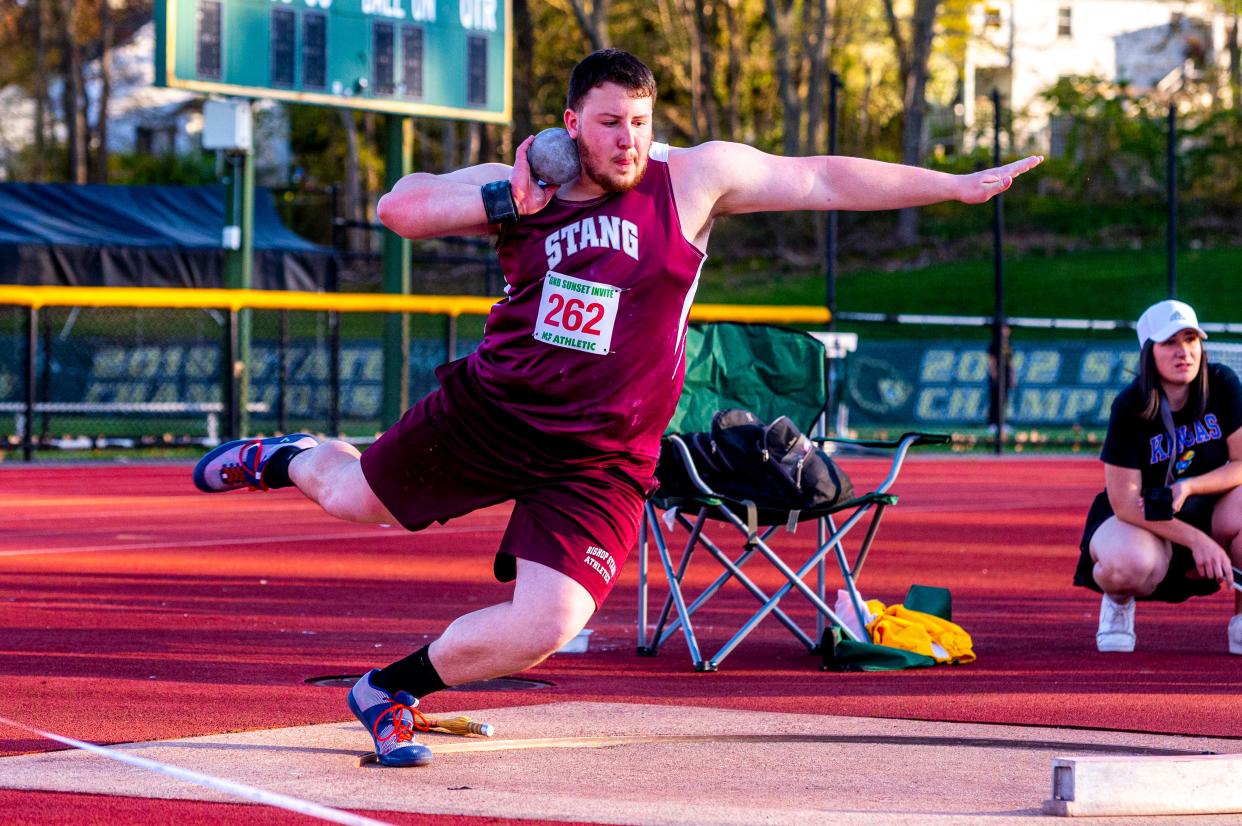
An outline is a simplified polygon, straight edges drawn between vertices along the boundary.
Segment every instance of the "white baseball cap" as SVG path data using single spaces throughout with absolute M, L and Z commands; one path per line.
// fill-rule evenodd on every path
M 1138 321 L 1137 330 L 1140 346 L 1144 345 L 1147 341 L 1162 342 L 1184 329 L 1193 329 L 1205 340 L 1208 336 L 1199 325 L 1195 311 L 1186 303 L 1174 300 L 1165 300 L 1151 306 L 1142 315 Z

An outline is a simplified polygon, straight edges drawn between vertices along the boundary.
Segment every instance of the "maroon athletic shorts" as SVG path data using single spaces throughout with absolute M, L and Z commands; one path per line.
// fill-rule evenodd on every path
M 373 492 L 406 529 L 414 531 L 511 499 L 516 503 L 496 557 L 495 574 L 503 582 L 515 578 L 515 557 L 538 562 L 571 577 L 589 591 L 598 608 L 614 586 L 622 566 L 636 540 L 645 496 L 653 484 L 654 461 L 638 457 L 586 455 L 562 439 L 552 439 L 463 395 L 463 390 L 441 388 L 420 400 L 400 420 L 361 455 L 362 470 Z M 456 373 L 460 362 L 440 370 Z M 440 376 L 451 381 L 461 376 Z

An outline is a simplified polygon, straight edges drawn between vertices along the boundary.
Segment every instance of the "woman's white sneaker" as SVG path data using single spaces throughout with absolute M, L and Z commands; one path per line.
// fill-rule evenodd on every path
M 1242 655 L 1242 614 L 1231 617 L 1228 626 L 1228 639 L 1229 653 L 1237 655 Z
M 1134 652 L 1136 636 L 1134 629 L 1135 609 L 1135 601 L 1132 596 L 1119 604 L 1108 595 L 1104 595 L 1101 604 L 1097 637 L 1097 650 L 1101 652 Z M 1238 628 L 1240 649 L 1238 653 L 1242 653 L 1242 623 Z M 1233 629 L 1232 623 L 1230 636 L 1232 649 Z

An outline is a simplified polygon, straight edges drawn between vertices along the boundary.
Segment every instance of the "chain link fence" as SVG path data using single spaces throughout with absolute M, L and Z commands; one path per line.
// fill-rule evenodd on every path
M 117 448 L 198 449 L 232 437 L 236 428 L 250 435 L 306 431 L 366 444 L 390 424 L 383 415 L 385 312 L 284 309 L 46 306 L 37 310 L 0 303 L 0 442 L 10 450 L 43 459 Z M 834 366 L 832 426 L 839 434 L 886 438 L 910 429 L 952 432 L 959 450 L 995 444 L 997 436 L 997 372 L 990 318 L 842 313 L 860 332 L 855 350 Z M 1130 322 L 1010 318 L 1004 438 L 1009 449 L 1053 448 L 1094 452 L 1103 436 L 1113 396 L 1135 376 L 1138 353 Z M 408 398 L 413 401 L 435 388 L 435 367 L 472 351 L 481 339 L 488 298 L 447 297 L 409 313 Z M 822 323 L 796 314 L 809 308 L 706 305 L 695 308 L 696 317 L 773 322 L 790 321 L 822 330 Z M 1209 324 L 1208 356 L 1242 374 L 1242 324 Z M 248 421 L 243 425 L 230 407 L 235 395 L 233 359 L 243 360 L 249 375 Z M 319 307 L 360 298 L 374 303 L 399 298 L 356 294 L 309 294 Z M 230 350 L 237 322 L 251 327 L 249 355 Z
M 77 449 L 198 447 L 215 444 L 231 435 L 230 310 L 212 308 L 42 307 L 35 313 L 24 307 L 0 308 L 0 441 L 9 449 L 45 458 Z M 384 313 L 252 309 L 236 313 L 250 328 L 248 434 L 306 431 L 366 443 L 389 423 L 382 422 Z M 435 388 L 435 366 L 474 350 L 482 336 L 482 317 L 409 315 L 409 397 L 416 398 Z

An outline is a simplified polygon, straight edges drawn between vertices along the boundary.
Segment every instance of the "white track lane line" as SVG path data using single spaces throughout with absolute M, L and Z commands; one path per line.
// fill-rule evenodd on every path
M 385 822 L 376 820 L 279 793 L 189 770 L 34 728 L 1 716 L 0 723 L 103 757 L 258 803 L 349 826 L 389 826 Z

